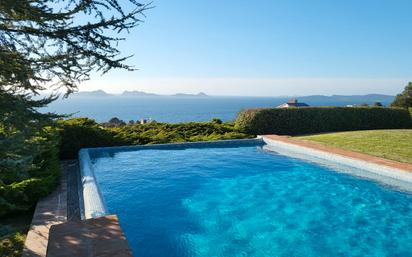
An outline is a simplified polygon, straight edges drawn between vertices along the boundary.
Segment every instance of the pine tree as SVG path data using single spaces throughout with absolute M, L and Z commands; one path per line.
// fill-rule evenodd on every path
M 89 79 L 91 72 L 105 73 L 113 69 L 134 70 L 126 61 L 129 56 L 122 55 L 117 48 L 118 42 L 125 39 L 121 37 L 140 23 L 144 17 L 143 12 L 152 6 L 148 4 L 142 4 L 132 0 L 0 0 L 0 211 L 0 216 L 8 211 L 25 209 L 12 201 L 24 198 L 24 190 L 31 187 L 27 183 L 34 183 L 45 192 L 45 180 L 30 180 L 31 177 L 43 178 L 46 173 L 38 169 L 37 164 L 43 165 L 45 161 L 43 156 L 51 154 L 50 146 L 46 141 L 51 139 L 48 127 L 58 115 L 39 113 L 38 108 L 43 107 L 57 98 L 56 93 L 42 99 L 39 95 L 44 89 L 62 90 L 66 96 L 77 90 L 79 83 Z M 7 193 L 7 190 L 17 190 L 17 184 L 9 188 L 12 183 L 23 182 L 26 178 L 27 182 L 19 192 Z M 22 193 L 21 197 L 14 199 L 6 198 L 12 195 L 16 196 Z M 35 194 L 38 198 L 41 194 Z

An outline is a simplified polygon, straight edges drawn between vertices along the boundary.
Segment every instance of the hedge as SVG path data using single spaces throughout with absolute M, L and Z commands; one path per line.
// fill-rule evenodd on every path
M 411 128 L 412 122 L 411 117 L 407 110 L 399 108 L 365 107 L 306 107 L 304 108 L 248 109 L 240 112 L 236 120 L 235 127 L 244 132 L 256 135 L 268 134 L 289 135 L 297 135 L 327 132 L 379 129 L 388 129 Z

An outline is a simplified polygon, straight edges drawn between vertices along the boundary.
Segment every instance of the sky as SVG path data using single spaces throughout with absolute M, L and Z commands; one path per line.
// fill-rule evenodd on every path
M 103 76 L 94 73 L 90 80 L 80 85 L 80 91 L 102 89 L 111 93 L 118 93 L 124 90 L 138 90 L 163 94 L 204 92 L 211 95 L 278 96 L 325 94 L 364 94 L 373 93 L 398 94 L 412 77 L 412 1 L 392 0 L 313 0 L 309 1 L 295 0 L 209 0 L 205 1 L 191 0 L 154 0 L 152 4 L 154 8 L 146 11 L 144 21 L 128 35 L 126 40 L 120 43 L 119 48 L 124 55 L 135 54 L 127 63 L 134 65 L 138 70 L 133 72 L 121 71 L 114 71 Z

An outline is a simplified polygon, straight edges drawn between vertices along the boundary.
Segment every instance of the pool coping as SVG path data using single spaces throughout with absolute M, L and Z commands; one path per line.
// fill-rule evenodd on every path
M 315 158 L 319 160 L 340 164 L 354 168 L 371 172 L 378 175 L 409 183 L 412 183 L 412 165 L 406 164 L 369 155 L 327 146 L 317 143 L 292 138 L 288 136 L 268 135 L 264 135 L 249 139 L 225 140 L 163 144 L 141 145 L 89 148 L 84 148 L 79 151 L 79 158 L 81 182 L 79 197 L 82 219 L 96 218 L 110 214 L 107 208 L 103 197 L 101 193 L 93 171 L 90 155 L 103 151 L 107 153 L 114 153 L 118 152 L 155 149 L 176 149 L 195 148 L 229 146 L 266 144 L 272 147 L 274 151 L 279 151 L 283 150 Z
M 395 161 L 373 156 L 367 154 L 350 151 L 339 148 L 327 146 L 322 144 L 294 138 L 289 136 L 269 135 L 260 136 L 267 144 L 292 151 L 302 154 L 308 155 L 315 158 L 340 163 L 363 170 L 364 170 L 387 177 L 410 183 L 412 183 L 412 165 Z
M 309 148 L 320 151 L 344 156 L 346 157 L 360 160 L 365 161 L 379 165 L 385 166 L 407 172 L 412 172 L 412 164 L 409 164 L 387 159 L 353 151 L 346 150 L 339 148 L 325 145 L 320 143 L 303 140 L 294 138 L 289 136 L 269 135 L 263 135 L 262 138 L 265 139 L 273 140 L 291 144 L 302 147 Z

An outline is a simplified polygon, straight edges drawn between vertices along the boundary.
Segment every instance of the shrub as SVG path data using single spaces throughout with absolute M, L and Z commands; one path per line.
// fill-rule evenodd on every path
M 20 257 L 22 254 L 23 249 L 24 245 L 25 237 L 22 233 L 17 232 L 4 237 L 0 237 L 0 256 L 5 257 Z
M 44 128 L 37 136 L 27 139 L 30 151 L 30 155 L 20 157 L 17 159 L 10 158 L 2 161 L 0 179 L 0 216 L 14 212 L 25 211 L 34 206 L 39 199 L 48 195 L 57 185 L 59 180 L 57 144 L 58 138 L 57 133 L 54 129 L 48 128 Z M 10 174 L 17 173 L 14 171 L 20 167 L 25 170 L 19 172 L 23 175 L 13 176 L 12 180 Z M 30 166 L 16 164 L 25 160 L 30 158 Z M 5 176 L 2 174 L 8 174 Z
M 212 123 L 221 124 L 223 123 L 221 119 L 217 118 L 213 118 L 211 121 Z
M 291 135 L 307 134 L 325 132 L 360 130 L 375 129 L 385 129 L 406 128 L 411 127 L 411 120 L 406 110 L 398 108 L 364 107 L 353 108 L 351 107 L 310 107 L 306 108 L 270 109 L 250 109 L 241 111 L 238 115 L 236 122 L 236 128 L 244 132 L 252 134 L 268 134 Z
M 115 138 L 115 133 L 109 129 L 106 129 L 100 126 L 94 120 L 86 118 L 73 118 L 75 119 L 63 120 L 58 121 L 58 125 L 60 134 L 60 138 L 59 153 L 60 159 L 76 159 L 78 152 L 81 148 L 93 147 L 110 146 L 126 144 L 127 143 L 121 140 L 123 139 Z

